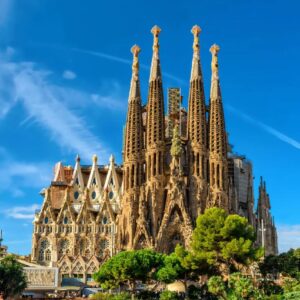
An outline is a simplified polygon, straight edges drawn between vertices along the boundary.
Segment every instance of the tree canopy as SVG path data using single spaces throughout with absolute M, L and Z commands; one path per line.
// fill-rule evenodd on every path
M 262 255 L 262 249 L 254 247 L 255 238 L 254 229 L 248 222 L 246 218 L 236 215 L 229 215 L 222 209 L 214 207 L 206 210 L 204 214 L 200 215 L 197 219 L 196 227 L 193 233 L 191 245 L 191 252 L 195 259 L 201 261 L 205 261 L 210 265 L 214 266 L 221 272 L 223 272 L 229 268 L 239 269 L 239 265 L 246 265 Z
M 14 256 L 10 255 L 0 260 L 0 296 L 1 294 L 5 300 L 9 297 L 13 297 L 23 292 L 27 285 L 26 280 L 26 276 L 23 270 L 22 265 L 18 263 Z
M 95 281 L 99 282 L 102 288 L 106 289 L 110 289 L 118 286 L 121 284 L 127 284 L 132 289 L 134 289 L 136 281 L 140 281 L 145 282 L 153 277 L 156 269 L 162 264 L 163 259 L 163 255 L 148 249 L 144 249 L 140 250 L 132 251 L 127 251 L 121 252 L 111 258 L 107 261 L 100 267 L 99 271 L 94 274 Z
M 300 248 L 296 249 L 292 249 L 287 252 L 279 254 L 278 256 L 272 255 L 267 256 L 264 261 L 260 264 L 260 269 L 263 275 L 272 274 L 277 274 L 281 273 L 281 274 L 290 276 L 299 280 L 300 280 Z

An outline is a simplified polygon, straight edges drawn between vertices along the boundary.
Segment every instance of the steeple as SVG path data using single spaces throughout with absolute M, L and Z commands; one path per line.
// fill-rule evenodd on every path
M 125 249 L 132 248 L 136 229 L 136 222 L 138 218 L 138 214 L 140 187 L 143 182 L 144 178 L 143 130 L 140 86 L 139 75 L 139 63 L 138 56 L 140 52 L 140 48 L 135 44 L 131 49 L 133 55 L 132 72 L 128 103 L 128 108 L 125 133 L 124 165 L 123 184 L 124 192 L 122 202 L 122 213 L 119 219 L 119 223 L 123 225 L 119 232 L 118 242 L 120 249 Z M 104 187 L 107 190 L 112 178 L 115 186 L 118 182 L 113 156 L 112 158 L 111 156 L 109 169 Z
M 190 83 L 188 111 L 188 117 L 187 128 L 189 151 L 189 168 L 191 184 L 195 187 L 191 189 L 193 192 L 193 199 L 196 199 L 191 204 L 191 211 L 195 220 L 197 216 L 205 206 L 205 201 L 207 197 L 207 189 L 199 189 L 200 187 L 205 187 L 207 182 L 207 163 L 208 159 L 207 154 L 207 132 L 206 111 L 204 89 L 199 50 L 199 36 L 201 29 L 198 25 L 194 25 L 191 31 L 194 37 L 193 46 L 193 53 Z
M 215 44 L 211 46 L 210 51 L 212 55 L 211 67 L 212 71 L 211 83 L 210 98 L 209 132 L 210 169 L 210 183 L 211 195 L 210 204 L 214 206 L 219 206 L 228 210 L 228 177 L 227 154 L 227 140 L 225 128 L 225 123 L 219 79 L 218 53 L 221 48 Z
M 147 111 L 147 144 L 148 148 L 152 147 L 156 147 L 158 143 L 164 142 L 164 110 L 163 93 L 161 73 L 160 63 L 159 56 L 159 44 L 158 37 L 161 30 L 158 26 L 154 26 L 151 31 L 153 35 L 154 39 L 153 44 L 153 53 L 151 67 L 149 83 L 149 89 Z
M 165 158 L 165 134 L 164 103 L 162 81 L 159 54 L 159 34 L 161 30 L 158 26 L 154 26 L 151 31 L 153 35 L 153 52 L 149 82 L 146 127 L 146 139 L 145 143 L 146 147 L 145 157 L 146 163 L 147 194 L 152 196 L 147 206 L 154 208 L 149 212 L 151 227 L 151 234 L 154 239 L 159 228 L 162 217 L 164 205 Z
M 128 109 L 126 125 L 125 145 L 124 154 L 124 166 L 128 163 L 134 163 L 129 167 L 128 165 L 125 173 L 125 177 L 132 182 L 125 185 L 125 189 L 138 185 L 140 183 L 139 176 L 139 172 L 133 170 L 137 167 L 140 168 L 140 165 L 135 166 L 135 162 L 136 163 L 141 160 L 143 144 L 142 119 L 141 94 L 140 95 L 139 65 L 138 56 L 140 52 L 139 46 L 135 45 L 131 48 L 132 55 L 133 54 L 132 73 L 128 103 Z M 128 167 L 133 169 L 129 171 Z
M 188 113 L 188 137 L 193 147 L 200 148 L 205 151 L 207 147 L 207 139 L 205 111 L 205 100 L 203 82 L 201 67 L 200 63 L 199 48 L 199 34 L 201 31 L 200 26 L 194 25 L 191 31 L 194 35 L 193 52 L 192 66 L 190 82 L 189 100 Z
M 210 49 L 212 56 L 211 66 L 212 70 L 211 86 L 210 95 L 210 111 L 209 134 L 209 148 L 211 153 L 213 153 L 221 159 L 227 158 L 227 141 L 225 127 L 225 122 L 223 108 L 220 86 L 219 79 L 218 54 L 220 49 L 218 45 L 214 44 Z
M 159 55 L 159 40 L 158 38 L 161 31 L 161 29 L 156 25 L 151 29 L 151 33 L 153 34 L 154 41 L 153 39 L 153 45 L 152 50 L 153 48 L 153 53 L 151 65 L 150 77 L 149 82 L 156 79 L 161 79 L 161 73 Z

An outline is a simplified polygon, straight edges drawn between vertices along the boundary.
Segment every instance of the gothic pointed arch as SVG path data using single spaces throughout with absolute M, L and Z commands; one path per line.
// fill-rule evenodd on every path
M 89 190 L 89 195 L 90 199 L 93 203 L 98 202 L 99 202 L 101 198 L 101 194 L 103 190 L 102 182 L 101 181 L 98 167 L 97 163 L 98 159 L 96 155 L 94 155 L 93 158 L 93 163 L 91 171 L 89 177 L 87 185 L 87 187 Z
M 83 194 L 85 187 L 83 176 L 80 163 L 80 158 L 78 155 L 76 158 L 76 162 L 72 177 L 71 184 L 71 185 L 73 188 L 73 195 L 72 200 L 76 203 L 80 203 L 83 197 Z

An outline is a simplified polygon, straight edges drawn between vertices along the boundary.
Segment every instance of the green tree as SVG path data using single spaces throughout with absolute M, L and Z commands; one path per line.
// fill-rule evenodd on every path
M 25 273 L 24 273 L 22 265 L 18 263 L 14 256 L 10 255 L 3 258 L 0 262 L 0 294 L 5 300 L 9 297 L 14 297 L 22 293 L 27 286 Z
M 280 273 L 284 275 L 287 275 L 297 279 L 300 280 L 300 248 L 296 249 L 292 249 L 287 252 L 281 254 L 277 256 L 273 255 L 267 256 L 264 261 L 260 264 L 260 269 L 263 275 L 265 276 L 268 274 L 277 275 Z
M 158 270 L 156 274 L 156 278 L 160 281 L 167 283 L 171 283 L 175 281 L 176 280 L 180 280 L 185 281 L 187 276 L 190 272 L 190 269 L 188 265 L 185 260 L 188 254 L 188 251 L 184 249 L 184 247 L 178 244 L 176 247 L 174 252 L 169 255 L 165 255 L 163 258 L 163 263 L 162 265 Z
M 229 276 L 228 281 L 223 281 L 222 276 L 214 276 L 209 279 L 208 284 L 208 288 L 209 292 L 218 297 L 218 299 L 234 300 L 247 299 L 251 300 L 264 299 L 257 288 L 255 288 L 251 279 L 244 276 L 240 273 L 234 273 Z
M 212 294 L 216 296 L 220 299 L 228 299 L 227 296 L 226 286 L 221 276 L 212 276 L 208 281 L 208 291 Z
M 131 251 L 127 251 L 121 252 L 111 258 L 102 265 L 99 270 L 95 273 L 93 277 L 96 282 L 100 283 L 101 287 L 105 289 L 111 289 L 117 287 L 122 284 L 128 285 L 134 295 L 135 291 L 136 281 L 140 281 L 145 282 L 153 277 L 157 268 L 162 264 L 163 256 L 160 254 L 148 249 L 143 249 L 141 250 Z
M 255 238 L 254 229 L 248 222 L 246 218 L 236 215 L 229 215 L 222 209 L 214 207 L 206 210 L 204 214 L 200 215 L 197 219 L 196 227 L 193 233 L 191 245 L 191 253 L 195 260 L 207 262 L 205 263 L 216 268 L 219 273 L 227 276 L 230 272 L 230 269 L 238 270 L 256 260 L 263 254 L 261 248 L 255 248 L 254 246 Z

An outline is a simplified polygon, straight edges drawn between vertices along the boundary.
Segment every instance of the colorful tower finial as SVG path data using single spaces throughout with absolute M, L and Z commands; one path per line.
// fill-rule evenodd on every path
M 198 25 L 194 25 L 191 30 L 191 32 L 194 36 L 194 40 L 193 47 L 194 53 L 199 53 L 199 35 L 201 31 L 201 29 Z
M 131 51 L 133 55 L 132 71 L 135 76 L 138 76 L 139 68 L 139 63 L 138 56 L 141 50 L 141 49 L 138 45 L 134 45 L 133 47 L 132 45 Z
M 212 59 L 211 63 L 212 73 L 214 74 L 218 74 L 218 53 L 220 49 L 219 45 L 213 44 L 210 49 L 210 51 L 212 54 Z
M 154 37 L 153 46 L 153 51 L 154 53 L 158 53 L 159 49 L 159 41 L 158 37 L 160 32 L 161 32 L 161 29 L 156 25 L 151 29 L 151 33 L 152 33 Z

